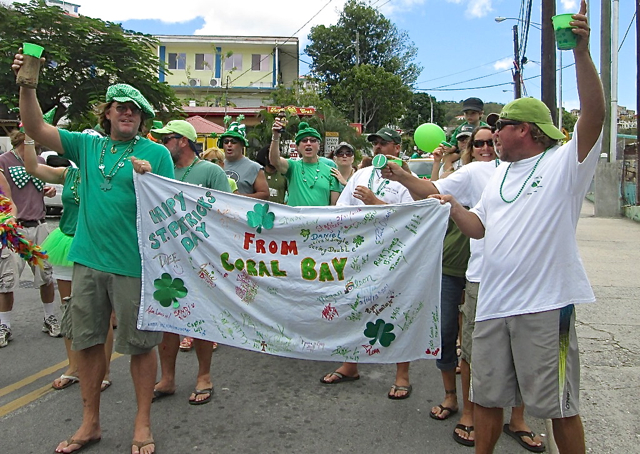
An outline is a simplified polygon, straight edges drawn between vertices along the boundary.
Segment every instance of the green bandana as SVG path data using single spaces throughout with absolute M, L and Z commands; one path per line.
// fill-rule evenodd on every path
M 108 87 L 106 94 L 106 102 L 108 103 L 114 101 L 121 103 L 132 102 L 145 113 L 148 118 L 154 118 L 155 114 L 151 105 L 141 93 L 135 88 L 127 84 L 117 84 Z
M 323 139 L 317 130 L 309 126 L 309 124 L 305 122 L 301 122 L 298 127 L 298 132 L 295 137 L 295 142 L 297 146 L 303 138 L 308 137 L 315 137 L 320 141 Z

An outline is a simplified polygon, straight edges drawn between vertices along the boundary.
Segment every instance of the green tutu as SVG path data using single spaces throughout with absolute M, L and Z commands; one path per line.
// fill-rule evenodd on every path
M 65 234 L 58 228 L 57 228 L 51 232 L 40 246 L 48 255 L 48 260 L 51 265 L 72 267 L 74 263 L 68 260 L 68 255 L 73 241 L 73 237 Z

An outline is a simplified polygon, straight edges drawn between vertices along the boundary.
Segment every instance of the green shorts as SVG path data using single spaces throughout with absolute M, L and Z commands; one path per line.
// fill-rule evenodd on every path
M 579 412 L 580 366 L 575 324 L 575 310 L 573 304 L 563 308 L 537 313 L 518 315 L 476 322 L 473 338 L 474 345 L 471 366 L 471 378 L 470 401 L 488 408 L 504 408 L 525 405 L 529 414 L 541 419 L 556 419 L 576 416 Z
M 479 283 L 471 282 L 467 280 L 465 287 L 465 303 L 461 306 L 462 318 L 462 323 L 461 328 L 462 332 L 461 351 L 460 357 L 468 363 L 471 364 L 473 337 L 473 333 L 475 326 L 475 321 Z
M 141 278 L 129 277 L 100 271 L 75 263 L 74 267 L 71 297 L 68 303 L 68 308 L 71 324 L 71 333 L 67 333 L 68 337 L 72 339 L 72 350 L 82 350 L 100 344 L 104 344 L 107 338 L 112 310 L 115 310 L 118 321 L 118 331 L 115 342 L 115 350 L 122 354 L 135 355 L 147 353 L 162 341 L 163 332 L 144 331 L 137 328 L 137 319 L 140 305 L 141 287 Z

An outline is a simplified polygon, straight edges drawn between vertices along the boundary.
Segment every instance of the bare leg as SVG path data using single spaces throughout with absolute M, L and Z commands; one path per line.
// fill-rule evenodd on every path
M 198 361 L 199 367 L 196 385 L 196 389 L 201 390 L 213 388 L 210 372 L 212 360 L 213 348 L 213 342 L 198 339 L 194 339 L 194 345 Z M 193 392 L 189 399 L 190 400 L 199 401 L 207 399 L 207 394 L 201 394 L 197 396 Z
M 409 374 L 410 362 L 404 362 L 402 363 L 397 363 L 397 370 L 394 385 L 404 387 L 410 387 Z M 389 391 L 389 395 L 395 395 L 396 398 L 400 398 L 408 394 L 408 391 L 401 390 Z
M 7 293 L 0 293 L 0 312 L 8 312 L 12 311 L 13 307 L 14 300 L 14 296 L 13 292 L 9 292 Z
M 458 410 L 458 406 L 456 390 L 456 373 L 455 369 L 444 371 L 443 369 L 441 372 L 445 393 L 445 398 L 441 405 L 432 407 L 431 414 L 437 419 L 443 420 L 449 417 L 454 412 Z M 448 408 L 452 410 L 443 410 L 441 407 Z
M 579 415 L 571 417 L 552 420 L 555 440 L 561 454 L 584 454 L 586 450 L 584 436 L 584 431 L 581 419 Z
M 475 454 L 491 454 L 493 451 L 502 431 L 503 412 L 503 408 L 488 408 L 475 404 L 474 413 L 475 435 Z
M 180 338 L 177 334 L 169 333 L 164 333 L 162 342 L 158 347 L 161 369 L 161 377 L 159 382 L 155 385 L 155 389 L 167 393 L 172 393 L 176 391 L 175 376 L 175 370 L 176 360 L 179 349 Z
M 105 353 L 106 365 L 105 374 L 103 378 L 103 382 L 108 382 L 110 379 L 110 364 L 113 350 L 114 336 L 114 332 L 113 327 L 115 320 L 115 312 L 112 313 L 109 326 L 109 330 L 107 336 L 105 344 Z M 103 390 L 108 386 L 104 383 L 101 385 Z
M 54 301 L 55 297 L 55 288 L 53 282 L 49 283 L 51 284 L 41 286 L 40 288 L 40 292 L 41 300 L 43 303 L 51 303 Z
M 77 352 L 71 350 L 71 340 L 65 337 L 64 341 L 68 359 L 68 367 L 64 374 L 70 376 L 77 376 L 78 372 L 77 367 Z M 68 298 L 71 294 L 71 281 L 61 280 L 57 280 L 58 290 L 61 300 L 62 305 L 68 304 L 66 298 Z M 58 388 L 64 385 L 66 381 L 60 378 L 56 378 L 53 383 L 53 388 Z
M 99 415 L 100 405 L 100 385 L 104 372 L 105 367 L 104 356 L 104 346 L 99 344 L 77 352 L 78 364 L 78 369 L 83 407 L 83 420 L 80 427 L 71 438 L 78 440 L 86 441 L 96 439 L 101 437 L 101 432 Z M 67 441 L 62 441 L 56 449 L 56 452 L 69 453 L 80 448 L 78 444 L 68 444 Z
M 509 426 L 510 430 L 515 432 L 522 431 L 531 432 L 530 428 L 524 419 L 524 405 L 517 407 L 513 407 L 512 410 Z M 538 434 L 532 439 L 526 436 L 521 437 L 524 442 L 532 446 L 541 446 L 543 443 L 541 438 Z
M 345 362 L 335 371 L 345 376 L 354 377 L 358 376 L 358 372 L 357 363 L 353 363 Z M 339 379 L 339 377 L 330 373 L 322 379 L 327 383 L 331 383 Z
M 461 378 L 463 401 L 463 408 L 461 417 L 459 421 L 459 424 L 470 427 L 474 426 L 474 404 L 469 400 L 470 378 L 470 366 L 468 362 L 461 358 L 460 360 Z M 455 429 L 459 436 L 464 439 L 475 440 L 475 431 L 471 431 L 470 434 L 460 429 Z
M 133 440 L 140 442 L 152 439 L 150 413 L 154 387 L 155 379 L 157 372 L 157 360 L 155 348 L 146 353 L 131 356 L 131 366 L 130 368 L 136 394 L 138 409 L 135 419 L 134 426 Z M 156 451 L 153 443 L 138 449 L 132 446 L 132 453 L 151 454 Z

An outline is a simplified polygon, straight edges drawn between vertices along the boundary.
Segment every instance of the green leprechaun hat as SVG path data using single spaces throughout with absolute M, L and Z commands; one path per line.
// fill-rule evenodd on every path
M 236 120 L 232 122 L 232 118 L 229 116 L 224 116 L 224 122 L 227 129 L 226 131 L 218 136 L 217 146 L 221 149 L 223 148 L 223 141 L 225 137 L 235 138 L 236 139 L 243 143 L 245 147 L 249 146 L 249 143 L 246 137 L 246 126 L 240 122 L 245 119 L 244 115 L 239 115 Z

